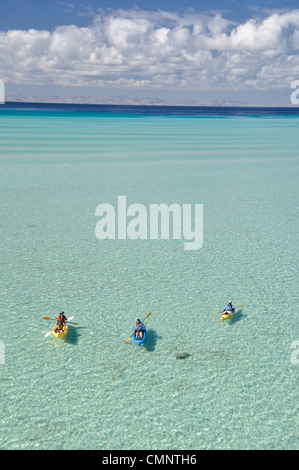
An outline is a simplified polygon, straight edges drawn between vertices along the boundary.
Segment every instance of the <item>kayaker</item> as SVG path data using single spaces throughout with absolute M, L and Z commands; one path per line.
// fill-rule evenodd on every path
M 63 311 L 61 311 L 58 316 L 57 318 L 56 316 L 57 326 L 60 326 L 63 327 L 67 320 L 66 316 L 65 316 Z
M 138 338 L 138 337 L 142 338 L 143 336 L 143 329 L 144 325 L 143 324 L 140 320 L 141 319 L 137 319 L 136 322 L 133 334 L 135 334 L 135 337 Z
M 64 329 L 64 325 L 66 324 L 58 323 L 55 325 L 55 330 L 53 331 L 58 332 L 62 332 Z
M 235 306 L 233 305 L 231 300 L 229 300 L 228 303 L 223 310 L 222 313 L 227 314 L 231 316 L 235 311 Z

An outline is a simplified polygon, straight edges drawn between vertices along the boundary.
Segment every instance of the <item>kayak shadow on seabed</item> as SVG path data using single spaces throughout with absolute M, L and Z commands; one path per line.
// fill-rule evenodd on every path
M 247 316 L 242 313 L 242 309 L 237 309 L 236 312 L 233 317 L 226 322 L 226 323 L 230 323 L 231 325 L 235 324 L 241 320 L 245 317 Z
M 78 338 L 81 336 L 79 332 L 77 331 L 81 328 L 79 327 L 73 327 L 73 326 L 69 328 L 69 331 L 65 339 L 65 342 L 68 343 L 75 345 L 78 344 Z
M 151 329 L 148 329 L 146 335 L 146 339 L 144 343 L 143 342 L 143 346 L 147 351 L 152 352 L 154 351 L 158 340 L 163 338 L 157 334 L 155 330 Z

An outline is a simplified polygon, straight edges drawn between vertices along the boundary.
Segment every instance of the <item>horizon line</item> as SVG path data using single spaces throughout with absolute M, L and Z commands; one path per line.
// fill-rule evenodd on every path
M 273 104 L 269 105 L 263 104 L 196 104 L 184 104 L 180 103 L 176 104 L 166 103 L 151 103 L 153 104 L 145 103 L 98 103 L 80 102 L 72 101 L 74 102 L 56 101 L 34 101 L 18 100 L 20 101 L 8 100 L 6 99 L 4 103 L 0 107 L 3 106 L 12 104 L 17 105 L 27 104 L 36 105 L 61 105 L 70 106 L 74 105 L 79 106 L 89 106 L 93 107 L 100 106 L 123 107 L 159 107 L 163 108 L 170 107 L 176 108 L 180 107 L 195 108 L 262 108 L 267 109 L 271 108 L 276 109 L 290 109 L 299 110 L 299 106 L 289 105 L 283 105 Z

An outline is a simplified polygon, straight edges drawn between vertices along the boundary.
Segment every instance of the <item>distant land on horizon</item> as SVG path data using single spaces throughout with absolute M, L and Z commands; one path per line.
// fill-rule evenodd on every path
M 183 101 L 163 100 L 159 98 L 153 98 L 118 96 L 89 96 L 79 95 L 73 96 L 43 95 L 33 95 L 15 94 L 13 95 L 7 95 L 5 99 L 5 103 L 20 103 L 63 104 L 101 105 L 148 106 L 176 106 L 199 107 L 203 106 L 212 107 L 256 107 L 258 108 L 265 107 L 281 108 L 286 107 L 295 108 L 297 107 L 291 104 L 266 103 L 262 104 L 256 103 L 231 101 L 222 99 L 223 100 L 205 101 L 201 100 L 197 101 Z

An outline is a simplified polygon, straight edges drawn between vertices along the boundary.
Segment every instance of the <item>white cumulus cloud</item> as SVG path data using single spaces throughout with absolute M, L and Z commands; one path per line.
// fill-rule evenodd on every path
M 228 20 L 218 13 L 212 14 L 200 14 L 190 11 L 180 14 L 158 11 L 154 13 L 134 9 L 102 12 L 88 27 L 60 26 L 51 31 L 31 29 L 27 31 L 13 30 L 0 32 L 0 79 L 9 83 L 41 85 L 96 86 L 118 88 L 147 88 L 158 89 L 169 88 L 185 90 L 240 89 L 248 88 L 263 89 L 274 87 L 288 87 L 291 80 L 298 78 L 299 44 L 299 10 L 269 13 L 264 17 L 255 17 L 239 24 Z

